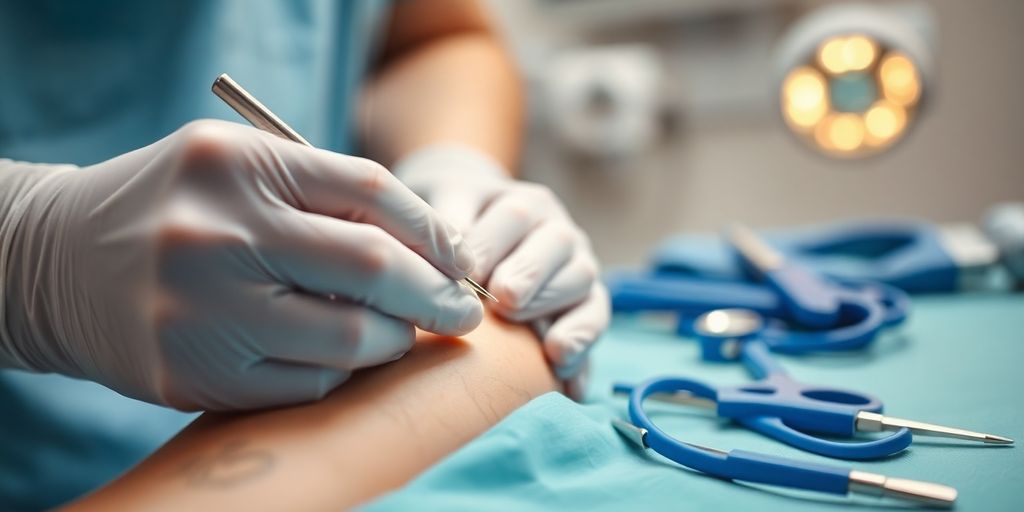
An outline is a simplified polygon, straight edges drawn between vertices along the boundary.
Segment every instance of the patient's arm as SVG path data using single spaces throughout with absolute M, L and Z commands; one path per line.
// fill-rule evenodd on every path
M 73 504 L 71 508 L 196 510 L 201 509 L 297 510 L 343 509 L 401 485 L 433 463 L 475 437 L 529 399 L 557 387 L 536 339 L 526 328 L 503 323 L 491 317 L 470 335 L 458 340 L 420 333 L 415 348 L 397 362 L 361 372 L 321 401 L 296 407 L 241 414 L 206 414 L 139 465 L 113 483 Z

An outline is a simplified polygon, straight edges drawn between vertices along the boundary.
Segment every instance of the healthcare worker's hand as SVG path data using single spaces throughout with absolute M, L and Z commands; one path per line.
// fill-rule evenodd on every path
M 380 165 L 367 160 L 305 147 L 243 125 L 199 120 L 155 144 L 90 167 L 32 165 L 0 160 L 0 204 L 10 206 L 0 217 L 0 278 L 0 365 L 60 373 L 96 380 L 126 395 L 183 409 L 244 409 L 318 399 L 358 369 L 400 358 L 414 343 L 414 326 L 440 334 L 461 335 L 475 328 L 482 319 L 482 305 L 472 292 L 452 279 L 464 277 L 475 262 L 465 242 L 431 208 Z
M 542 340 L 545 352 L 560 378 L 565 379 L 568 393 L 576 398 L 581 398 L 587 370 L 587 352 L 609 324 L 610 309 L 607 291 L 599 280 L 599 267 L 586 235 L 572 220 L 556 196 L 546 186 L 509 179 L 495 160 L 469 148 L 451 145 L 438 145 L 419 150 L 395 166 L 395 174 L 435 208 L 437 212 L 463 234 L 475 253 L 476 265 L 471 275 L 489 289 L 501 302 L 494 307 L 501 316 L 516 322 L 532 322 Z

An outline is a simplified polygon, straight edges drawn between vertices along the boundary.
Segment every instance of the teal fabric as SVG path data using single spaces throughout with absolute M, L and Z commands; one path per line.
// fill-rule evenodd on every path
M 625 416 L 624 401 L 607 392 L 614 380 L 636 381 L 658 374 L 687 374 L 713 383 L 732 384 L 749 380 L 740 364 L 699 364 L 696 343 L 672 336 L 673 323 L 666 318 L 616 316 L 611 330 L 594 353 L 594 376 L 587 405 L 578 405 L 557 394 L 548 394 L 529 403 L 481 437 L 441 462 L 405 487 L 364 507 L 370 511 L 401 510 L 706 510 L 811 511 L 848 509 L 851 504 L 875 507 L 900 503 L 869 498 L 846 498 L 722 480 L 683 469 L 651 453 L 635 449 L 609 426 L 610 417 Z M 853 388 L 881 396 L 890 415 L 1024 438 L 1024 371 L 1024 295 L 962 295 L 943 297 L 917 297 L 909 325 L 878 340 L 869 350 L 854 354 L 779 358 L 794 377 L 808 382 Z M 1024 448 L 988 446 L 922 438 L 903 453 L 882 461 L 852 463 L 812 456 L 696 410 L 660 404 L 654 417 L 661 427 L 687 441 L 719 448 L 739 448 L 857 468 L 887 475 L 940 482 L 960 489 L 959 510 L 1019 510 L 1020 485 L 1024 480 Z
M 163 1 L 101 0 L 0 0 L 0 157 L 33 162 L 92 164 L 152 143 L 193 119 L 214 118 L 245 122 L 209 91 L 215 77 L 226 71 L 317 146 L 348 153 L 354 151 L 353 126 L 356 98 L 376 41 L 382 34 L 388 0 L 185 0 Z M 59 376 L 0 370 L 0 510 L 44 509 L 73 498 L 108 481 L 150 453 L 192 420 L 194 416 L 135 401 L 95 384 Z
M 227 71 L 315 146 L 342 152 L 352 152 L 356 96 L 375 42 L 380 34 L 389 2 L 385 0 L 183 0 L 152 2 L 125 0 L 32 0 L 0 0 L 0 137 L 0 158 L 37 162 L 91 164 L 149 144 L 195 118 L 241 119 L 209 91 L 215 77 Z

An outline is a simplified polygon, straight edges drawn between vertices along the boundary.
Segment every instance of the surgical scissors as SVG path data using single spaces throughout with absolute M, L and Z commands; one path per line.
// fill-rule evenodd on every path
M 615 384 L 614 392 L 647 395 L 649 390 L 656 389 L 663 400 L 713 409 L 719 417 L 729 418 L 748 428 L 801 449 L 826 456 L 849 459 L 873 459 L 895 454 L 911 444 L 913 434 L 956 438 L 993 444 L 1012 444 L 1012 440 L 1005 437 L 884 416 L 881 401 L 869 395 L 844 389 L 806 385 L 791 378 L 770 354 L 767 345 L 758 338 L 764 322 L 752 310 L 713 310 L 697 319 L 695 327 L 705 360 L 742 360 L 757 382 L 735 387 L 714 387 L 689 378 L 669 377 L 652 379 L 636 387 L 624 384 Z M 893 431 L 891 435 L 867 441 L 845 442 L 830 441 L 811 434 L 815 433 L 852 438 L 859 432 L 874 432 Z
M 906 319 L 909 309 L 909 298 L 901 290 L 880 283 L 851 281 L 823 277 L 806 267 L 785 259 L 747 228 L 735 227 L 730 231 L 730 240 L 743 261 L 762 282 L 726 281 L 653 273 L 621 273 L 611 275 L 607 281 L 611 292 L 613 309 L 617 311 L 672 311 L 680 314 L 679 334 L 691 334 L 689 321 L 696 315 L 723 308 L 739 308 L 753 310 L 763 316 L 784 322 L 773 322 L 762 334 L 762 339 L 773 351 L 793 353 L 858 349 L 871 342 L 882 329 L 897 325 Z M 797 328 L 791 329 L 784 328 L 788 324 Z
M 769 231 L 766 235 L 773 248 L 790 258 L 827 276 L 852 280 L 881 282 L 911 293 L 943 293 L 967 290 L 997 290 L 1012 287 L 1014 272 L 1019 283 L 1024 277 L 1023 269 L 1014 270 L 1012 261 L 1019 260 L 1024 244 L 1013 242 L 1021 238 L 1024 205 L 1008 204 L 991 209 L 990 214 L 992 227 L 981 229 L 966 223 L 943 225 L 908 219 L 858 219 Z M 719 237 L 696 234 L 671 236 L 660 243 L 651 256 L 652 267 L 659 273 L 726 280 L 743 279 L 745 272 L 729 245 Z
M 630 422 L 613 418 L 612 425 L 619 433 L 643 449 L 650 449 L 679 464 L 705 473 L 728 479 L 768 484 L 840 495 L 861 494 L 876 496 L 889 496 L 936 507 L 952 507 L 957 497 L 957 489 L 936 483 L 897 478 L 841 467 L 813 463 L 742 450 L 722 450 L 677 440 L 654 425 L 642 407 L 643 399 L 654 393 L 673 390 L 675 384 L 670 380 L 652 381 L 652 385 L 634 388 L 629 400 Z

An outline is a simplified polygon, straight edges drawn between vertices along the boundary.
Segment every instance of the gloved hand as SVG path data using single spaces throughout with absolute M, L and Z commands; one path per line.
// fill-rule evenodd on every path
M 531 322 L 541 337 L 546 355 L 559 377 L 565 380 L 568 393 L 579 399 L 582 395 L 588 351 L 610 322 L 609 294 L 598 278 L 599 268 L 587 237 L 572 220 L 560 202 L 549 189 L 540 185 L 509 179 L 495 160 L 470 148 L 451 145 L 436 145 L 416 152 L 395 166 L 395 174 L 465 236 L 476 256 L 476 265 L 471 275 L 501 300 L 495 307 L 498 314 L 515 322 Z
M 0 365 L 93 379 L 129 396 L 182 409 L 242 409 L 315 400 L 346 379 L 353 370 L 398 359 L 414 344 L 414 325 L 438 334 L 461 335 L 478 326 L 484 310 L 473 292 L 456 282 L 473 266 L 472 254 L 461 237 L 420 199 L 380 165 L 367 160 L 304 147 L 240 124 L 199 120 L 152 145 L 87 168 L 0 162 Z

